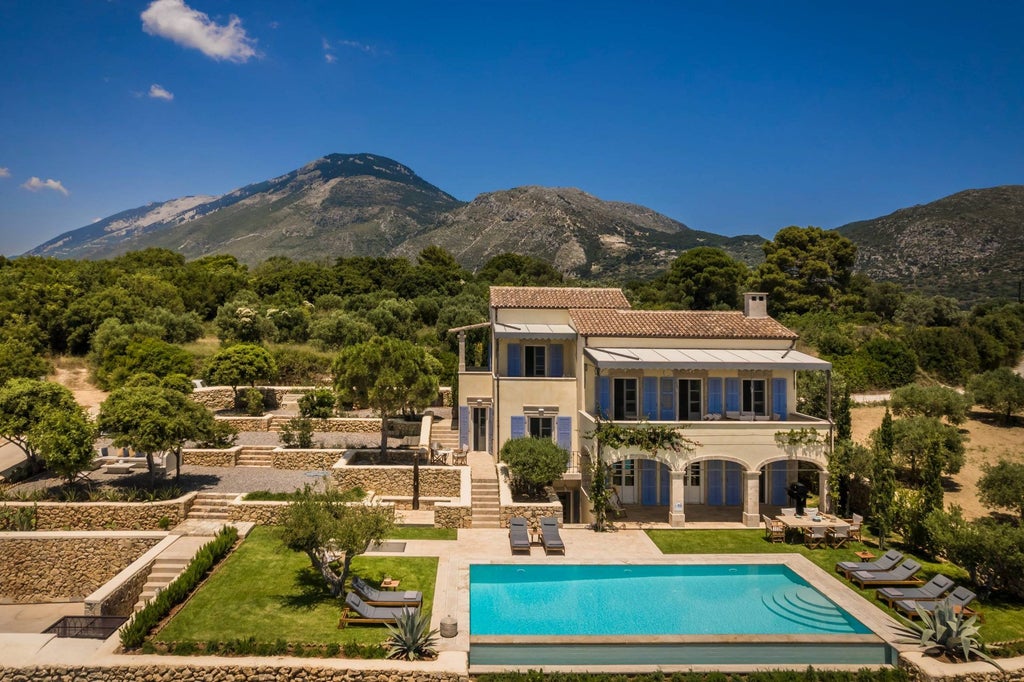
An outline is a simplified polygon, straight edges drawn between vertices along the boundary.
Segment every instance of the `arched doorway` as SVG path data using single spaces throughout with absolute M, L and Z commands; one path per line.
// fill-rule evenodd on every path
M 761 513 L 771 516 L 778 514 L 781 508 L 795 506 L 794 502 L 788 495 L 788 486 L 797 481 L 803 483 L 811 493 L 807 506 L 820 506 L 819 501 L 822 497 L 822 486 L 827 484 L 827 473 L 821 465 L 816 462 L 790 458 L 766 462 L 760 467 L 759 498 Z
M 627 512 L 627 518 L 632 521 L 650 521 L 665 522 L 668 518 L 668 512 L 671 501 L 671 470 L 665 463 L 651 458 L 629 458 L 615 462 L 610 465 L 611 482 Z

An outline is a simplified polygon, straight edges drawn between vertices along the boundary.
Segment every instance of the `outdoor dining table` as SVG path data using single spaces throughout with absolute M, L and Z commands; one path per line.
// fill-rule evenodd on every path
M 832 516 L 820 516 L 817 521 L 811 516 L 778 515 L 775 518 L 786 526 L 787 529 L 797 529 L 801 530 L 809 528 L 849 528 L 850 523 L 840 518 Z

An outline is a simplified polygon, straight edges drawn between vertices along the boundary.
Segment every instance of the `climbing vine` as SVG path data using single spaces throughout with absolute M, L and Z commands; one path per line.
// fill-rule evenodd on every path
M 701 444 L 682 435 L 682 426 L 671 426 L 644 424 L 637 426 L 624 426 L 611 422 L 598 421 L 595 432 L 589 436 L 596 438 L 601 446 L 614 449 L 635 448 L 655 455 L 660 450 L 683 451 L 692 451 Z
M 785 431 L 779 431 L 774 434 L 775 442 L 782 446 L 814 445 L 824 443 L 825 439 L 816 429 L 810 428 L 802 428 Z

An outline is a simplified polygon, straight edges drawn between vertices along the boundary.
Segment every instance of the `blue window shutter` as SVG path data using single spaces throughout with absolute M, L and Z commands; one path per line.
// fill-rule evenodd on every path
M 660 477 L 660 504 L 670 504 L 670 472 L 668 467 L 664 464 L 659 463 Z
M 726 396 L 726 411 L 740 411 L 740 380 L 737 378 L 726 378 L 725 382 Z
M 521 366 L 520 344 L 508 344 L 507 348 L 508 356 L 508 376 L 513 377 L 518 377 L 522 375 Z
M 658 378 L 644 376 L 642 386 L 643 413 L 646 419 L 655 421 L 658 417 Z
M 549 376 L 554 377 L 563 377 L 564 373 L 563 350 L 563 344 L 553 344 L 548 347 L 549 361 Z
M 780 420 L 786 421 L 788 416 L 787 407 L 787 382 L 785 378 L 772 378 L 772 412 L 780 415 Z
M 465 445 L 471 448 L 473 444 L 469 441 L 470 426 L 470 407 L 464 405 L 459 407 L 459 442 L 460 446 Z
M 714 378 L 709 378 L 707 382 L 708 388 L 708 411 L 712 414 L 723 414 L 723 400 L 722 389 L 723 387 L 722 378 L 716 377 Z
M 647 506 L 657 505 L 657 491 L 658 491 L 656 474 L 658 462 L 648 459 L 640 460 L 641 492 L 641 504 Z
M 598 416 L 607 420 L 610 410 L 611 394 L 611 381 L 609 376 L 599 376 L 597 380 L 597 408 Z
M 560 416 L 556 418 L 556 438 L 558 446 L 566 450 L 571 450 L 571 440 L 572 418 L 569 416 Z
M 724 503 L 723 486 L 723 462 L 720 460 L 711 460 L 704 463 L 705 467 L 707 502 L 708 506 L 720 506 Z
M 771 481 L 769 503 L 775 505 L 784 506 L 788 506 L 788 494 L 787 467 L 785 462 L 776 462 L 770 465 L 771 469 L 770 479 Z
M 741 470 L 738 464 L 731 462 L 725 462 L 725 505 L 740 505 L 742 502 L 741 477 Z
M 524 438 L 526 434 L 526 418 L 522 415 L 516 415 L 511 417 L 511 438 Z
M 676 421 L 674 394 L 674 389 L 676 382 L 672 377 L 664 377 L 660 379 L 660 419 L 663 421 Z

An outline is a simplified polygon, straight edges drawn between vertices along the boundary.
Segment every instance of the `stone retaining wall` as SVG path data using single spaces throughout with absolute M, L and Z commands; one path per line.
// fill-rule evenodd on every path
M 343 489 L 359 487 L 366 491 L 373 491 L 382 496 L 409 496 L 412 492 L 412 466 L 349 466 L 334 466 L 332 473 L 333 480 L 338 488 Z M 419 466 L 420 493 L 422 496 L 456 498 L 460 497 L 461 467 L 433 466 Z
M 234 408 L 234 394 L 231 387 L 220 386 L 196 388 L 190 395 L 192 400 L 214 411 Z M 282 404 L 284 395 L 290 393 L 306 393 L 313 387 L 299 387 L 259 386 L 255 387 L 264 394 L 266 402 L 275 406 Z M 240 386 L 237 390 L 241 393 L 248 389 L 248 386 Z
M 239 521 L 250 522 L 260 525 L 280 525 L 281 514 L 290 503 L 285 501 L 255 501 L 249 502 L 242 500 L 237 500 L 228 507 L 230 521 Z
M 549 502 L 530 502 L 522 503 L 513 501 L 510 485 L 510 475 L 507 465 L 499 462 L 498 469 L 499 495 L 500 504 L 499 511 L 499 527 L 508 527 L 510 519 L 517 516 L 527 518 L 531 529 L 539 531 L 541 517 L 552 516 L 558 519 L 561 526 L 563 515 L 563 508 L 554 489 L 550 486 L 545 489 Z
M 84 615 L 108 616 L 130 616 L 134 611 L 134 607 L 137 602 L 148 579 L 149 571 L 141 571 L 124 582 L 104 601 L 95 603 L 86 602 Z
M 296 449 L 276 448 L 273 452 L 273 468 L 278 469 L 303 470 L 307 471 L 320 470 L 329 470 L 341 460 L 346 451 L 338 449 Z
M 345 417 L 311 420 L 315 432 L 338 433 L 380 433 L 381 422 L 379 418 Z M 292 417 L 273 415 L 267 415 L 256 417 L 241 415 L 217 415 L 216 419 L 230 424 L 238 431 L 258 432 L 279 431 Z M 419 434 L 420 425 L 418 421 L 409 422 L 398 420 L 391 420 L 388 431 L 390 437 L 402 438 Z
M 308 682 L 469 682 L 468 676 L 453 672 L 410 669 L 387 669 L 381 661 L 373 661 L 381 668 L 364 670 L 333 667 L 316 667 L 316 659 L 295 659 L 293 666 L 279 665 L 204 664 L 204 659 L 190 658 L 174 664 L 124 665 L 104 667 L 96 666 L 37 666 L 21 668 L 0 668 L 0 680 L 17 680 L 21 682 L 50 682 L 54 680 L 75 680 L 81 682 L 152 682 L 157 679 L 166 682 L 236 682 L 240 680 L 259 680 L 263 682 L 288 682 L 292 680 L 304 680 Z
M 227 449 L 184 449 L 182 452 L 182 464 L 213 467 L 234 467 L 237 462 L 238 454 L 242 448 L 238 445 Z
M 83 502 L 79 503 L 45 502 L 0 502 L 0 507 L 36 507 L 36 531 L 63 530 L 97 531 L 104 530 L 161 530 L 161 520 L 165 519 L 166 528 L 174 527 L 186 518 L 196 494 L 190 493 L 174 500 L 159 502 Z
M 23 603 L 80 601 L 114 576 L 159 542 L 162 536 L 117 533 L 101 534 L 72 534 L 31 532 L 0 534 L 0 556 L 17 559 L 0 561 L 0 603 Z
M 471 528 L 472 508 L 467 506 L 435 506 L 434 511 L 434 527 L 445 528 Z

